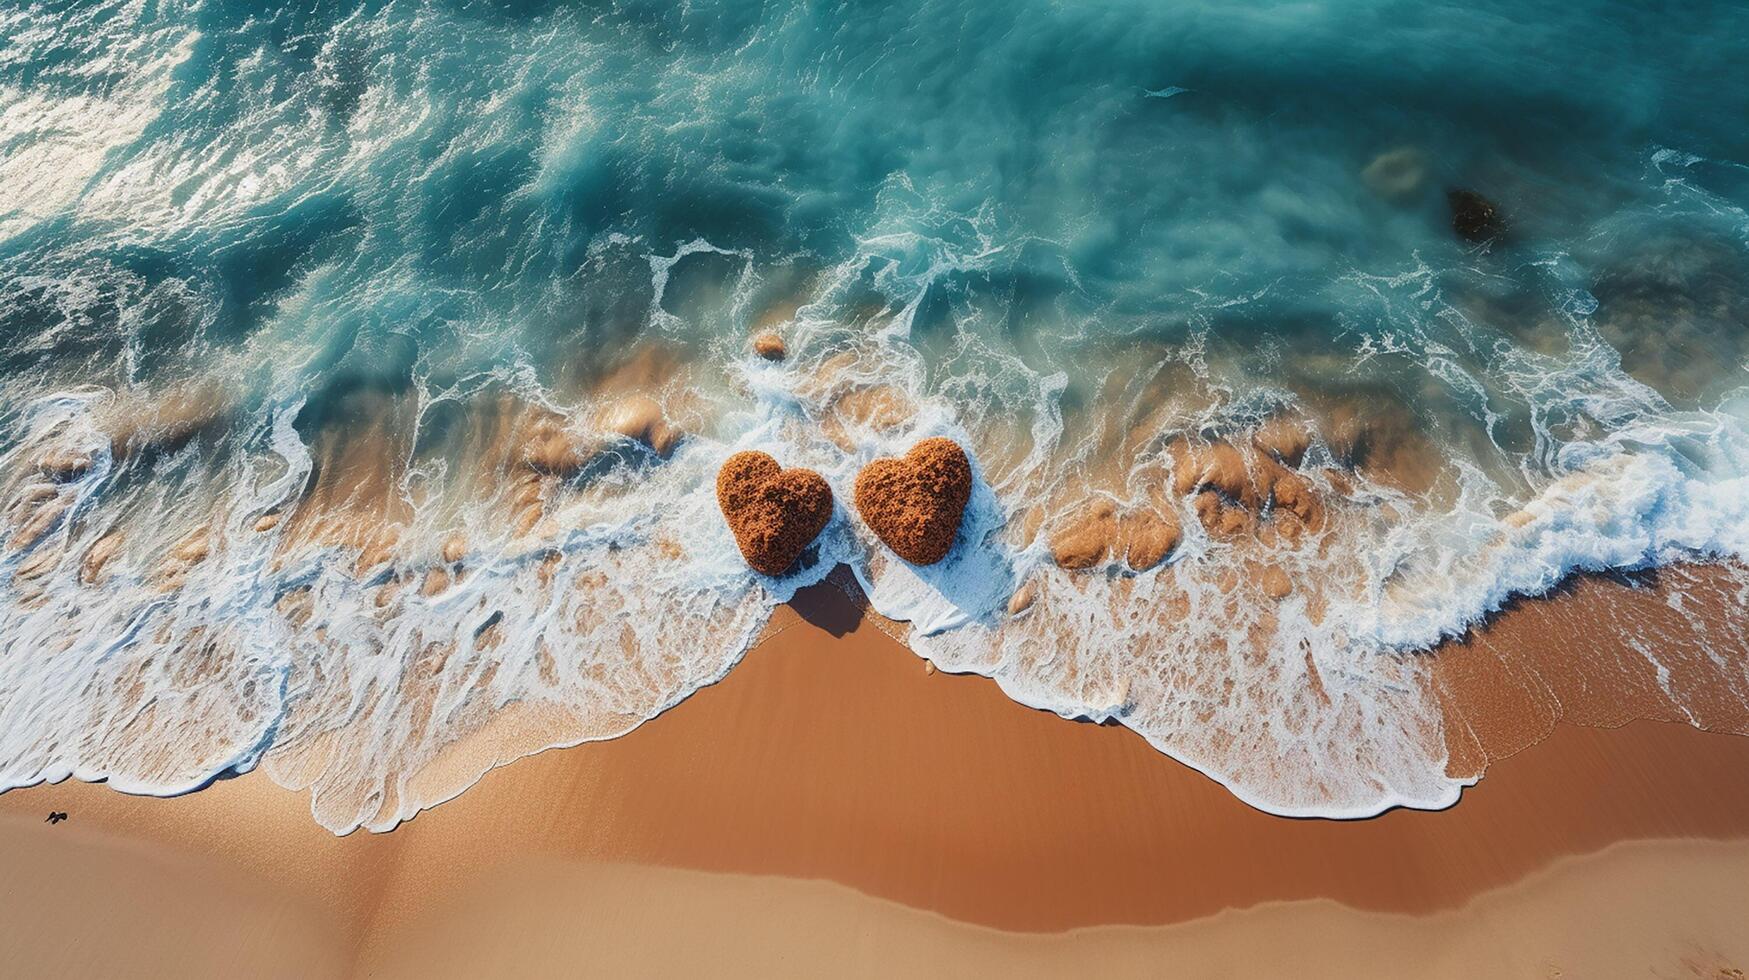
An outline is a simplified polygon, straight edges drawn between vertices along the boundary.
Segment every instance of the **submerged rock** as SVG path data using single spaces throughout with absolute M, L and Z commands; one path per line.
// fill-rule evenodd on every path
M 780 361 L 784 359 L 787 352 L 785 344 L 780 336 L 772 332 L 763 332 L 753 338 L 752 344 L 754 352 L 763 359 L 774 361 Z
M 1034 583 L 1029 581 L 1024 584 L 1014 592 L 1009 601 L 1007 611 L 1010 616 L 1017 616 L 1031 608 L 1037 597 L 1037 590 Z
M 1122 557 L 1133 571 L 1144 572 L 1161 564 L 1179 544 L 1181 533 L 1176 521 L 1150 508 L 1145 508 L 1120 515 L 1115 503 L 1104 497 L 1092 501 L 1052 536 L 1049 543 L 1053 559 L 1060 568 L 1080 570 L 1097 566 L 1114 556 Z
M 1177 524 L 1150 510 L 1143 510 L 1125 518 L 1122 524 L 1127 562 L 1131 569 L 1138 572 L 1146 571 L 1161 564 L 1179 544 L 1181 532 Z
M 447 570 L 439 566 L 428 569 L 420 590 L 421 595 L 427 597 L 435 596 L 448 588 L 451 580 Z
M 1322 523 L 1323 505 L 1312 485 L 1300 474 L 1289 471 L 1284 471 L 1275 476 L 1271 489 L 1271 499 L 1272 511 L 1278 514 L 1291 514 L 1309 530 L 1318 530 Z
M 89 471 L 92 465 L 92 457 L 88 454 L 67 449 L 54 449 L 38 458 L 38 469 L 44 476 L 57 483 L 68 482 L 81 478 Z
M 1218 493 L 1212 490 L 1203 490 L 1197 494 L 1193 501 L 1193 507 L 1204 528 L 1212 534 L 1228 537 L 1238 535 L 1251 527 L 1252 515 L 1246 508 L 1230 503 Z
M 379 526 L 365 530 L 360 545 L 359 553 L 355 563 L 355 573 L 361 575 L 368 571 L 388 564 L 393 556 L 395 547 L 399 540 L 399 529 L 392 526 Z
M 1590 291 L 1600 305 L 1592 320 L 1605 340 L 1620 353 L 1622 368 L 1634 378 L 1649 385 L 1683 409 L 1702 408 L 1723 383 L 1749 361 L 1749 257 L 1738 247 L 1708 236 L 1696 239 L 1666 231 L 1652 234 L 1604 268 Z
M 34 486 L 26 489 L 8 510 L 14 529 L 7 546 L 13 550 L 20 550 L 36 543 L 57 526 L 75 501 L 71 488 L 64 491 L 51 486 Z
M 858 447 L 857 429 L 868 429 L 878 433 L 886 433 L 900 428 L 914 416 L 916 407 L 903 392 L 890 386 L 878 386 L 854 389 L 837 398 L 830 404 L 821 421 L 822 432 L 837 446 L 848 453 L 854 453 Z
M 80 581 L 86 584 L 93 584 L 100 580 L 104 568 L 118 553 L 124 540 L 119 533 L 113 531 L 96 540 L 87 551 L 81 562 Z
M 643 444 L 654 451 L 659 457 L 667 458 L 684 437 L 684 433 L 669 422 L 661 406 L 651 398 L 641 395 L 632 395 L 615 402 L 601 413 L 600 428 Z
M 898 555 L 913 564 L 932 565 L 946 556 L 954 543 L 972 487 L 972 470 L 964 450 L 949 438 L 935 437 L 918 442 L 905 456 L 876 459 L 863 468 L 855 483 L 855 506 L 872 531 Z
M 466 538 L 458 533 L 448 537 L 442 545 L 441 556 L 444 563 L 452 565 L 459 563 L 466 553 Z
M 192 530 L 171 546 L 157 568 L 157 585 L 160 591 L 168 592 L 181 588 L 191 571 L 210 557 L 213 546 L 211 525 L 203 524 Z
M 543 516 L 545 507 L 546 481 L 539 472 L 523 472 L 513 481 L 507 490 L 507 502 L 512 518 L 513 533 L 518 537 L 526 536 L 533 531 Z
M 786 572 L 829 522 L 833 510 L 831 489 L 820 475 L 804 468 L 783 469 L 775 459 L 764 452 L 748 451 L 734 454 L 723 465 L 717 477 L 717 495 L 720 508 L 748 565 L 764 575 L 777 576 Z
M 1416 147 L 1401 147 L 1381 154 L 1372 160 L 1362 172 L 1362 179 L 1374 193 L 1388 200 L 1402 202 L 1414 196 L 1424 187 L 1428 163 L 1427 155 Z
M 207 382 L 170 391 L 154 401 L 143 402 L 128 399 L 104 409 L 111 435 L 111 453 L 118 460 L 148 452 L 167 452 L 179 448 L 203 432 L 221 424 L 231 406 L 231 398 L 224 386 L 216 382 Z
M 16 582 L 27 582 L 41 577 L 58 566 L 64 553 L 59 549 L 47 549 L 38 551 L 17 566 L 12 574 Z
M 1259 450 L 1272 456 L 1290 468 L 1299 467 L 1311 445 L 1311 433 L 1305 424 L 1295 419 L 1278 416 L 1266 421 L 1252 433 L 1252 443 Z
M 1505 224 L 1497 206 L 1481 194 L 1465 189 L 1449 189 L 1446 194 L 1452 217 L 1452 227 L 1459 236 L 1472 243 L 1483 243 L 1499 237 L 1504 233 Z
M 1173 448 L 1173 489 L 1180 496 L 1211 489 L 1246 507 L 1255 507 L 1259 500 L 1243 454 L 1228 442 L 1214 442 L 1204 445 L 1177 444 Z
M 561 417 L 556 415 L 543 415 L 531 424 L 523 448 L 523 460 L 529 467 L 540 473 L 568 478 L 580 471 L 585 464 L 589 454 L 579 439 L 565 428 Z
M 1100 498 L 1090 502 L 1085 509 L 1051 536 L 1050 545 L 1053 559 L 1059 567 L 1072 570 L 1086 569 L 1101 564 L 1115 547 L 1118 529 L 1115 504 L 1108 499 Z
M 201 525 L 190 532 L 173 547 L 170 552 L 171 559 L 191 565 L 203 562 L 210 556 L 212 544 L 210 526 Z

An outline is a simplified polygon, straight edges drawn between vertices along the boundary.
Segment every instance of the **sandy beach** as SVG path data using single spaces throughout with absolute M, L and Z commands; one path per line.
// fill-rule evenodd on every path
M 1287 820 L 1248 808 L 1211 780 L 1159 754 L 1124 728 L 1076 723 L 1014 704 L 987 679 L 930 672 L 842 592 L 826 585 L 806 592 L 729 677 L 624 738 L 535 755 L 490 773 L 469 791 L 386 834 L 329 835 L 309 818 L 306 799 L 252 773 L 173 800 L 131 797 L 91 784 L 44 786 L 0 796 L 7 889 L 4 939 L 34 974 L 370 976 L 524 974 L 599 963 L 605 975 L 663 975 L 678 971 L 795 975 L 843 965 L 854 975 L 948 975 L 1004 963 L 1021 975 L 1097 963 L 1114 975 L 1156 975 L 1165 956 L 1189 974 L 1294 970 L 1300 975 L 1371 975 L 1381 955 L 1423 956 L 1413 975 L 1727 977 L 1749 959 L 1740 924 L 1749 895 L 1749 740 L 1650 721 L 1610 730 L 1569 725 L 1495 767 L 1448 812 L 1393 811 L 1367 821 Z M 43 823 L 49 810 L 67 811 L 66 824 Z
M 1626 4 L 1607 0 L 1293 3 L 394 0 L 94 0 L 0 4 L 0 978 L 780 977 L 1198 977 L 1749 980 L 1749 143 L 1749 3 Z

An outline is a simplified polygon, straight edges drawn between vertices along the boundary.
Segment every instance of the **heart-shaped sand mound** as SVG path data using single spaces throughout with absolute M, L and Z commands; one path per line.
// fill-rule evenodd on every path
M 877 536 L 905 560 L 920 565 L 934 564 L 946 556 L 956 536 L 972 487 L 972 472 L 966 453 L 951 439 L 936 437 L 919 442 L 904 457 L 876 459 L 866 466 L 855 481 L 855 503 L 860 515 Z
M 788 570 L 829 521 L 832 513 L 832 491 L 824 479 L 814 471 L 798 468 L 784 470 L 773 457 L 763 452 L 745 451 L 732 455 L 721 468 L 716 482 L 719 505 L 749 566 L 766 575 L 779 576 Z

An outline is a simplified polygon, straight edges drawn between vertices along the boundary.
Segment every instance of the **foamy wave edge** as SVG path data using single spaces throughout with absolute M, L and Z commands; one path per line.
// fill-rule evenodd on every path
M 981 472 L 959 541 L 946 562 L 918 569 L 885 555 L 842 504 L 807 567 L 779 581 L 755 576 L 740 567 L 707 493 L 692 486 L 678 520 L 700 533 L 703 592 L 744 596 L 749 606 L 720 655 L 645 709 L 594 731 L 540 745 L 535 751 L 618 737 L 725 676 L 753 644 L 770 610 L 842 563 L 852 570 L 877 614 L 910 625 L 909 647 L 945 670 L 990 676 L 1016 702 L 1071 718 L 1124 723 L 1160 751 L 1214 778 L 1251 806 L 1283 816 L 1361 818 L 1398 806 L 1433 810 L 1449 806 L 1473 779 L 1451 779 L 1426 726 L 1437 725 L 1397 673 L 1354 680 L 1387 693 L 1343 690 L 1361 721 L 1398 726 L 1354 772 L 1342 772 L 1331 753 L 1354 748 L 1329 733 L 1264 732 L 1219 719 L 1200 731 L 1168 708 L 1170 696 L 1148 701 L 1148 678 L 1114 671 L 1108 697 L 1091 697 L 1086 677 L 1072 684 L 1041 666 L 1036 648 L 1061 634 L 1017 635 L 1004 604 L 1021 581 L 1039 579 L 1048 595 L 1075 596 L 1060 613 L 1081 640 L 1089 665 L 1139 639 L 1158 641 L 1178 634 L 1148 634 L 1146 624 L 1114 622 L 1111 595 L 1088 585 L 1102 580 L 1057 569 L 1042 539 L 1017 552 L 1000 544 L 1008 512 Z M 1371 656 L 1425 649 L 1468 628 L 1516 596 L 1538 596 L 1574 573 L 1645 568 L 1675 562 L 1749 556 L 1749 486 L 1739 463 L 1748 401 L 1736 396 L 1718 410 L 1625 429 L 1601 441 L 1566 445 L 1558 462 L 1568 471 L 1525 507 L 1500 519 L 1464 503 L 1376 554 L 1377 591 L 1310 633 L 1315 643 L 1341 637 L 1311 655 L 1331 657 L 1326 677 L 1354 668 L 1356 651 Z M 924 412 L 912 427 L 870 440 L 857 453 L 833 457 L 816 445 L 794 446 L 793 411 L 769 401 L 738 423 L 743 433 L 729 445 L 695 442 L 669 466 L 697 478 L 733 450 L 791 442 L 792 455 L 821 467 L 842 502 L 859 463 L 931 434 L 970 440 L 944 412 Z M 142 779 L 123 766 L 68 761 L 5 773 L 5 789 L 74 777 L 142 795 L 176 796 L 269 760 L 290 708 L 282 704 L 175 780 Z M 319 821 L 338 833 L 363 825 L 380 831 L 460 793 L 491 768 L 513 760 L 495 758 L 450 786 L 349 818 L 311 803 Z M 287 466 L 259 490 L 259 504 L 294 496 L 309 467 L 308 453 L 291 430 L 292 405 L 278 412 L 265 440 Z M 1234 762 L 1233 750 L 1213 748 L 1211 733 L 1236 733 L 1241 742 L 1290 746 L 1261 769 Z M 236 584 L 267 580 L 266 554 L 244 552 L 211 601 Z M 1140 575 L 1103 578 L 1136 587 L 1183 572 L 1183 563 L 1200 556 L 1194 539 L 1167 565 Z M 582 554 L 624 535 L 626 529 L 593 527 L 569 532 L 560 546 Z M 291 669 L 271 662 L 257 679 L 284 697 Z M 108 644 L 111 653 L 132 643 L 152 610 L 145 610 Z M 478 574 L 515 576 L 529 558 L 512 555 Z M 1449 548 L 1431 565 L 1424 561 L 1428 541 L 1470 543 L 1468 552 Z M 275 780 L 295 789 L 313 785 L 292 766 L 275 773 Z M 71 393 L 44 400 L 57 411 L 77 410 L 83 396 Z M 261 611 L 259 603 L 232 595 L 220 609 Z M 32 735 L 16 716 L 0 727 L 13 740 Z M 105 474 L 101 465 L 79 481 L 93 493 Z M 1294 794 L 1309 778 L 1321 796 L 1316 802 Z M 268 645 L 284 633 L 268 627 L 254 642 Z M 1258 701 L 1240 699 L 1239 712 L 1257 709 Z M 1036 612 L 1018 622 L 1049 622 Z M 1290 649 L 1308 637 L 1289 636 Z

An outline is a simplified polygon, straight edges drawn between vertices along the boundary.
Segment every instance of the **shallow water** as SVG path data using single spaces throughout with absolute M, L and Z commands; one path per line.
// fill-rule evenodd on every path
M 945 668 L 991 674 L 1017 699 L 1074 717 L 1115 718 L 1273 812 L 1338 816 L 1449 803 L 1457 794 L 1419 651 L 1459 634 L 1514 595 L 1543 593 L 1570 573 L 1749 554 L 1749 87 L 1741 80 L 1749 7 L 1720 4 L 1654 11 L 1607 3 L 1222 5 L 1153 2 L 840 5 L 726 2 L 685 4 L 95 3 L 0 6 L 0 692 L 0 787 L 76 775 L 143 792 L 173 792 L 261 763 L 287 785 L 310 786 L 324 826 L 383 828 L 448 794 L 414 777 L 513 705 L 550 714 L 550 745 L 621 734 L 730 670 L 779 601 L 845 562 L 884 615 L 912 622 L 911 647 Z M 958 544 L 942 566 L 917 570 L 887 555 L 846 504 L 860 464 L 940 433 L 963 442 L 981 477 Z M 778 582 L 747 572 L 710 495 L 717 465 L 747 447 L 826 474 L 840 510 L 801 570 Z M 1448 190 L 1482 193 L 1502 216 L 1484 243 L 1455 234 Z M 1166 563 L 1135 571 L 1137 527 L 1180 529 Z M 748 335 L 770 328 L 787 341 L 783 363 L 753 357 Z M 1072 535 L 1096 543 L 1084 569 L 1057 566 Z M 639 397 L 656 401 L 670 434 L 639 431 Z M 1223 475 L 1206 466 L 1211 444 L 1239 461 Z M 1716 664 L 1741 689 L 1742 663 Z

